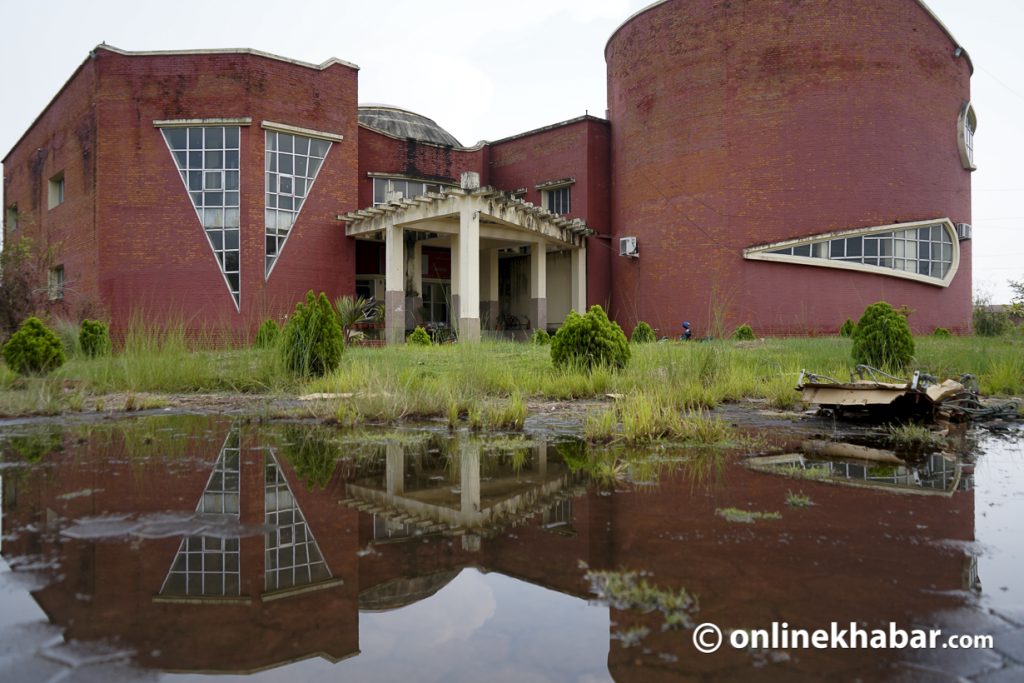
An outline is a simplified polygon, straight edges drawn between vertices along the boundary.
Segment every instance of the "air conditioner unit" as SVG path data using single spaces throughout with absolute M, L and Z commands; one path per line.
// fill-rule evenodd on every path
M 638 258 L 639 254 L 638 249 L 637 238 L 632 236 L 628 237 L 622 237 L 619 241 L 620 246 L 619 253 L 622 256 L 633 258 Z
M 972 225 L 965 223 L 956 223 L 955 226 L 958 239 L 962 241 L 972 239 Z

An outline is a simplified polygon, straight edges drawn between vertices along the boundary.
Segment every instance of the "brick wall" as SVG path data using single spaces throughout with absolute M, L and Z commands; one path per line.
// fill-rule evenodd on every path
M 230 330 L 237 334 L 248 334 L 266 317 L 282 318 L 309 289 L 324 291 L 331 297 L 354 291 L 354 247 L 335 216 L 356 208 L 356 159 L 358 140 L 356 117 L 357 71 L 339 63 L 321 70 L 252 54 L 126 55 L 98 49 L 97 108 L 100 134 L 99 145 L 97 236 L 100 246 L 100 292 L 110 307 L 114 327 L 123 329 L 133 315 L 182 321 L 192 330 Z M 153 120 L 251 117 L 252 125 L 241 128 L 241 304 L 237 311 L 161 133 Z M 333 143 L 269 280 L 264 277 L 264 120 L 343 135 L 345 140 Z
M 641 318 L 667 333 L 677 332 L 682 319 L 694 321 L 698 337 L 707 333 L 715 314 L 724 314 L 726 333 L 742 322 L 765 334 L 834 332 L 846 317 L 858 317 L 866 305 L 882 299 L 912 308 L 911 327 L 922 333 L 940 325 L 962 333 L 969 330 L 971 309 L 970 242 L 964 242 L 960 270 L 949 288 L 878 276 L 805 266 L 747 262 L 740 255 L 744 247 L 836 230 L 946 217 L 970 223 L 970 174 L 960 165 L 956 137 L 957 114 L 969 95 L 970 64 L 953 55 L 954 43 L 915 0 L 824 1 L 723 3 L 701 0 L 663 3 L 637 16 L 613 35 L 606 49 L 612 141 L 612 222 L 616 236 L 638 236 L 640 259 L 612 258 L 614 314 L 629 325 Z

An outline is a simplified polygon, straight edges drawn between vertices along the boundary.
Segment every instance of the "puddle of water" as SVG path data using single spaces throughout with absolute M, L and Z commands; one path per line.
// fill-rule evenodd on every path
M 725 651 L 703 656 L 692 647 L 692 623 L 713 622 L 725 629 L 769 628 L 774 621 L 812 630 L 850 621 L 869 627 L 942 625 L 969 633 L 1016 631 L 1024 616 L 1024 543 L 1016 526 L 1024 514 L 1024 456 L 1020 434 L 980 437 L 976 459 L 930 454 L 910 466 L 817 460 L 800 456 L 745 465 L 742 458 L 721 452 L 655 448 L 642 460 L 614 448 L 595 453 L 562 435 L 471 435 L 428 430 L 346 432 L 320 426 L 247 424 L 216 417 L 173 416 L 75 428 L 21 427 L 4 430 L 0 465 L 0 644 L 0 673 L 5 682 L 90 673 L 118 680 L 199 678 L 209 674 L 239 674 L 259 679 L 600 681 L 665 679 L 914 678 L 926 667 L 974 677 L 1007 664 L 1003 655 L 980 650 L 953 663 L 914 651 Z M 779 466 L 812 471 L 799 478 L 777 475 Z M 683 613 L 672 596 L 687 596 Z

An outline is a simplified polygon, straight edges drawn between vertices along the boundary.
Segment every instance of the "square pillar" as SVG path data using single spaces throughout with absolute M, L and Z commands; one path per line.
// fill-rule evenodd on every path
M 403 445 L 397 442 L 389 441 L 386 445 L 386 492 L 390 498 L 396 495 L 400 495 L 404 493 L 404 472 L 405 468 L 404 449 Z
M 460 270 L 460 262 L 459 255 L 460 243 L 458 235 L 452 235 L 450 239 L 450 284 L 451 298 L 449 311 L 450 323 L 453 329 L 459 330 L 460 304 L 460 284 L 458 274 Z
M 415 295 L 406 298 L 406 329 L 412 328 L 421 323 L 420 312 L 423 306 L 423 279 L 422 242 L 417 240 L 413 246 L 409 268 L 409 284 Z
M 385 339 L 388 344 L 400 344 L 405 342 L 405 279 L 404 275 L 405 261 L 403 228 L 390 226 L 385 229 Z
M 490 249 L 482 254 L 482 261 L 487 263 L 486 273 L 487 277 L 482 279 L 482 293 L 483 301 L 481 306 L 482 311 L 486 311 L 489 322 L 489 329 L 496 329 L 500 311 L 499 306 L 499 249 Z
M 458 267 L 457 276 L 459 284 L 459 340 L 467 342 L 480 342 L 480 212 L 467 207 L 460 210 L 460 233 L 458 241 Z
M 579 248 L 571 250 L 571 297 L 570 304 L 572 309 L 581 314 L 585 312 L 587 307 L 587 290 L 586 267 L 587 258 L 586 255 L 586 247 L 585 242 Z
M 547 325 L 546 278 L 546 244 L 542 241 L 538 241 L 531 245 L 531 253 L 530 257 L 531 271 L 530 283 L 531 293 L 531 323 L 534 329 L 546 329 Z

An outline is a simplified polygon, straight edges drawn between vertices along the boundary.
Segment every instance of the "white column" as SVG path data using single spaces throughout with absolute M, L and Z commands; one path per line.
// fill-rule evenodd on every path
M 451 325 L 455 330 L 459 330 L 460 304 L 460 284 L 458 274 L 460 271 L 460 242 L 458 234 L 450 236 L 450 282 L 451 298 L 449 315 Z
M 586 264 L 586 246 L 584 242 L 579 248 L 571 250 L 571 300 L 570 304 L 573 310 L 581 314 L 586 311 L 587 295 Z
M 490 329 L 496 329 L 498 317 L 500 311 L 499 304 L 499 249 L 491 249 L 486 252 L 484 257 L 488 263 L 488 277 L 484 291 L 485 293 L 490 324 Z
M 399 344 L 404 343 L 405 331 L 405 286 L 404 271 L 405 263 L 403 230 L 399 227 L 389 226 L 385 231 L 385 249 L 386 253 L 385 282 L 385 338 L 388 344 Z
M 478 342 L 480 338 L 480 212 L 470 207 L 465 207 L 460 210 L 460 233 L 458 243 L 458 269 L 457 276 L 459 283 L 459 341 Z
M 404 448 L 400 443 L 389 441 L 386 445 L 386 491 L 389 497 L 404 494 Z
M 530 258 L 531 268 L 530 288 L 531 292 L 531 324 L 534 329 L 546 329 L 547 325 L 546 286 L 546 266 L 547 256 L 545 243 L 539 240 L 531 245 L 531 254 Z

